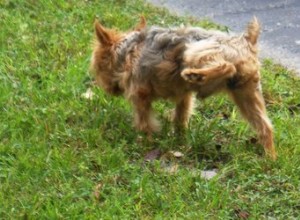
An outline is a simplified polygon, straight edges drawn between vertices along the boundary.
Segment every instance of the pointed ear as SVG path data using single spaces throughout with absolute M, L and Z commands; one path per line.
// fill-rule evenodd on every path
M 98 21 L 99 20 L 95 20 L 94 25 L 95 33 L 98 40 L 101 44 L 106 45 L 112 45 L 112 41 L 109 31 L 104 28 Z
M 136 26 L 134 30 L 136 31 L 140 31 L 146 27 L 146 20 L 144 16 L 142 14 L 140 17 L 140 23 Z
M 256 45 L 257 44 L 258 36 L 259 38 L 260 29 L 260 25 L 256 17 L 254 17 L 250 23 L 248 25 L 245 35 L 245 37 L 249 43 L 250 42 L 252 45 Z

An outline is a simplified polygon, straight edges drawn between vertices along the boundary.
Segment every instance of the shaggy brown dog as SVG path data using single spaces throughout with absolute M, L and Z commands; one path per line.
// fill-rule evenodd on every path
M 157 27 L 145 28 L 146 23 L 143 17 L 140 24 L 132 32 L 124 33 L 105 28 L 96 21 L 95 25 L 96 41 L 92 57 L 91 67 L 95 74 L 98 84 L 107 92 L 113 95 L 123 95 L 132 103 L 134 110 L 134 123 L 136 128 L 149 134 L 159 130 L 159 125 L 153 116 L 151 104 L 157 98 L 169 99 L 175 102 L 174 121 L 177 125 L 187 126 L 192 111 L 193 101 L 192 93 L 196 93 L 198 98 L 204 98 L 221 91 L 228 93 L 240 110 L 242 114 L 254 128 L 257 132 L 261 143 L 264 147 L 265 151 L 272 159 L 276 159 L 276 154 L 273 142 L 272 126 L 267 116 L 263 97 L 261 91 L 259 64 L 257 56 L 257 41 L 260 29 L 258 21 L 254 18 L 249 24 L 244 34 L 232 36 L 228 34 L 216 31 L 210 31 L 195 27 L 179 28 L 163 28 Z

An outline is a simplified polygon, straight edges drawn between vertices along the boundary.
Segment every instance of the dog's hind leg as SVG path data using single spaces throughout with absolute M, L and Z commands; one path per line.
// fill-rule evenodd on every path
M 210 83 L 217 80 L 221 80 L 232 77 L 236 70 L 235 66 L 228 62 L 225 61 L 221 62 L 215 63 L 208 65 L 210 66 L 199 68 L 186 68 L 181 72 L 181 76 L 187 81 L 191 83 L 195 83 L 201 85 L 209 84 Z
M 229 91 L 235 103 L 236 103 L 245 119 L 252 125 L 258 134 L 261 145 L 262 144 L 267 155 L 271 157 L 271 159 L 276 160 L 277 156 L 274 145 L 273 140 L 273 136 L 272 125 L 266 113 L 265 105 L 263 97 L 260 90 L 258 86 L 250 82 L 246 83 L 248 84 L 241 86 L 243 87 L 233 89 Z

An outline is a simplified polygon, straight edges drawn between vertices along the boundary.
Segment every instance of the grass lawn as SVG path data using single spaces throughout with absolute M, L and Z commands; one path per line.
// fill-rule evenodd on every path
M 41 0 L 0 0 L 0 178 L 0 219 L 216 219 L 269 219 L 296 218 L 300 216 L 300 81 L 284 68 L 265 59 L 262 66 L 263 88 L 269 114 L 275 128 L 275 142 L 279 157 L 276 163 L 264 158 L 262 147 L 255 143 L 254 133 L 241 118 L 237 110 L 225 96 L 214 97 L 198 103 L 187 133 L 179 137 L 172 132 L 172 125 L 166 120 L 165 113 L 173 106 L 169 103 L 159 102 L 154 106 L 163 125 L 163 131 L 155 136 L 155 142 L 150 144 L 140 139 L 141 134 L 131 127 L 131 108 L 123 98 L 114 98 L 104 94 L 102 90 L 93 86 L 92 79 L 88 72 L 93 34 L 93 21 L 96 15 L 107 26 L 125 30 L 137 23 L 140 14 L 144 14 L 150 24 L 166 26 L 184 23 L 207 28 L 218 27 L 207 21 L 200 22 L 189 18 L 175 17 L 164 11 L 146 5 L 140 0 L 97 0 L 59 0 L 55 1 Z M 163 155 L 160 159 L 145 163 L 145 156 L 154 149 L 159 149 Z M 219 174 L 209 181 L 200 177 L 201 170 L 217 169 Z M 92 100 L 81 97 L 90 87 L 94 93 Z M 184 156 L 176 159 L 168 154 L 170 150 L 182 152 Z

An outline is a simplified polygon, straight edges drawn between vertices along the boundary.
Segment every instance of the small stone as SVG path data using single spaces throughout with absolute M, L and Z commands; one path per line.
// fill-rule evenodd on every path
M 183 157 L 184 155 L 184 154 L 178 151 L 170 151 L 170 152 L 174 157 L 179 158 Z
M 92 100 L 94 95 L 94 94 L 91 89 L 92 88 L 88 88 L 86 92 L 81 95 L 81 97 L 87 99 Z
M 201 178 L 203 178 L 207 180 L 209 180 L 216 176 L 217 174 L 216 169 L 212 170 L 201 171 L 201 175 L 200 173 Z

